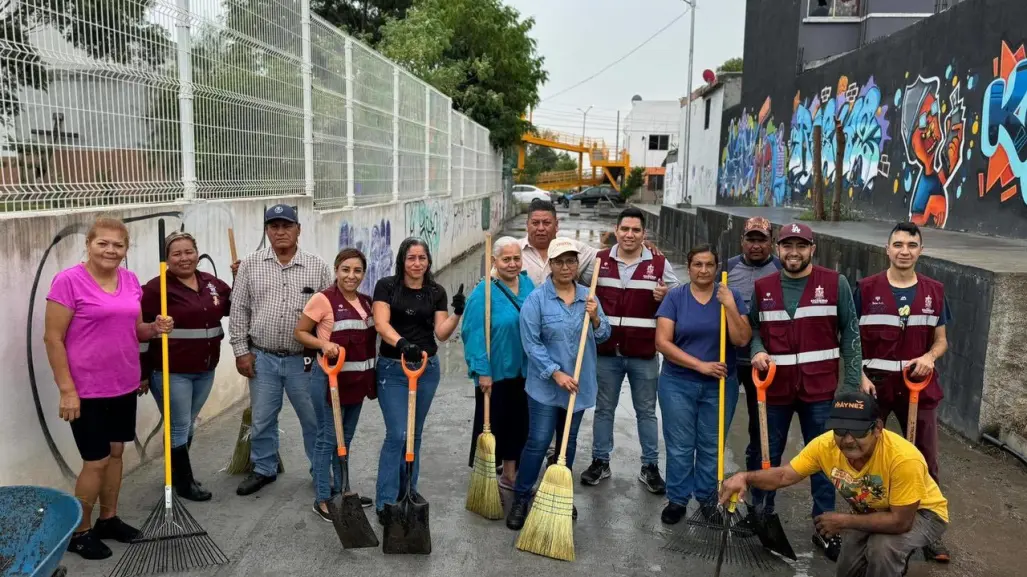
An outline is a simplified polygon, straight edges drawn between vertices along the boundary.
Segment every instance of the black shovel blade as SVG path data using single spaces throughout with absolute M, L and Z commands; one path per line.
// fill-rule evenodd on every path
M 335 530 L 343 547 L 347 549 L 377 547 L 379 542 L 364 512 L 358 494 L 339 495 L 329 501 L 327 505 Z
M 752 513 L 752 525 L 762 545 L 767 549 L 795 561 L 797 558 L 793 549 L 785 533 L 779 517 L 776 513 L 767 514 L 763 513 Z
M 404 496 L 395 504 L 386 504 L 383 511 L 384 517 L 383 552 L 387 554 L 431 554 L 431 538 L 429 524 L 429 504 L 424 498 L 415 492 L 411 492 Z

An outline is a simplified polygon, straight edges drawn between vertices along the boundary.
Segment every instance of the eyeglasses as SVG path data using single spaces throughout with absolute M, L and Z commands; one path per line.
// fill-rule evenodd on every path
M 562 259 L 554 260 L 550 261 L 551 267 L 554 268 L 568 268 L 572 266 L 577 266 L 578 262 L 576 258 L 571 259 Z
M 855 439 L 863 439 L 869 436 L 873 431 L 876 425 L 870 425 L 866 430 L 857 430 L 842 428 L 838 428 L 834 429 L 834 434 L 838 437 L 845 437 L 846 435 L 850 435 Z

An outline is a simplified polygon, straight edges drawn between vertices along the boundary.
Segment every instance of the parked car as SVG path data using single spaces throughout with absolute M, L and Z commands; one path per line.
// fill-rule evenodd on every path
M 527 204 L 536 199 L 547 201 L 551 201 L 551 194 L 550 192 L 532 185 L 526 185 L 520 184 L 513 186 L 512 193 L 517 202 Z
M 569 207 L 570 201 L 577 200 L 581 202 L 581 206 L 587 208 L 595 207 L 600 200 L 605 200 L 611 202 L 614 206 L 619 206 L 624 203 L 619 194 L 612 186 L 606 185 L 601 185 L 587 188 L 579 193 L 565 195 L 560 201 L 565 207 Z

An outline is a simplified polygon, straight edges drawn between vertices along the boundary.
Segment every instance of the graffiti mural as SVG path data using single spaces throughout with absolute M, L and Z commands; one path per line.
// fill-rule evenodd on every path
M 367 260 L 367 269 L 365 277 L 359 288 L 364 294 L 371 295 L 377 283 L 381 278 L 391 275 L 394 267 L 394 256 L 391 240 L 391 221 L 382 218 L 379 222 L 369 227 L 359 227 L 354 224 L 344 221 L 340 224 L 338 246 L 339 250 L 350 247 L 360 250 L 365 256 Z
M 984 92 L 980 128 L 981 151 L 988 161 L 985 170 L 978 175 L 978 187 L 981 198 L 996 188 L 1000 191 L 1000 201 L 1005 202 L 1019 195 L 1027 204 L 1027 191 L 1023 190 L 1027 176 L 1027 52 L 1022 44 L 1015 52 L 1004 41 L 1000 56 L 994 60 L 993 69 L 994 79 Z
M 890 176 L 890 160 L 884 151 L 886 143 L 890 140 L 887 116 L 889 106 L 882 101 L 882 93 L 872 77 L 862 87 L 842 76 L 836 88 L 826 87 L 817 94 L 803 101 L 798 92 L 793 103 L 793 114 L 789 144 L 790 155 L 788 169 L 789 180 L 795 192 L 807 198 L 812 197 L 813 179 L 813 142 L 814 128 L 820 125 L 822 132 L 822 174 L 828 189 L 839 173 L 843 181 L 843 188 L 851 198 L 866 200 L 871 196 L 876 178 Z M 846 143 L 842 167 L 836 167 L 836 119 L 840 120 Z
M 444 212 L 438 201 L 419 201 L 406 204 L 406 223 L 408 236 L 422 238 L 428 245 L 435 259 L 439 253 L 441 240 L 446 223 L 443 216 Z
M 779 205 L 786 202 L 787 183 L 785 176 L 785 144 L 783 135 L 770 114 L 771 101 L 768 97 L 756 116 L 743 110 L 741 117 L 731 122 L 728 129 L 728 140 L 721 156 L 718 192 L 721 197 L 736 198 L 751 196 L 758 205 Z

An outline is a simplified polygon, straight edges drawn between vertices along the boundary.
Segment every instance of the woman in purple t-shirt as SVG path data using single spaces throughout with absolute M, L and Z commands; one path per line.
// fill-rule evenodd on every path
M 123 222 L 113 218 L 98 218 L 89 231 L 86 240 L 87 257 L 85 262 L 61 271 L 53 279 L 46 306 L 44 342 L 55 381 L 60 391 L 59 415 L 69 423 L 83 463 L 74 491 L 83 508 L 82 520 L 67 548 L 87 559 L 104 559 L 113 553 L 100 539 L 112 539 L 128 544 L 140 532 L 117 517 L 117 505 L 122 476 L 124 443 L 134 440 L 137 396 L 142 393 L 140 382 L 139 344 L 171 330 L 173 325 L 171 317 L 159 317 L 152 323 L 143 323 L 140 302 L 142 291 L 136 275 L 121 265 L 129 245 L 128 231 Z M 99 518 L 91 530 L 91 512 L 97 499 L 100 504 Z

